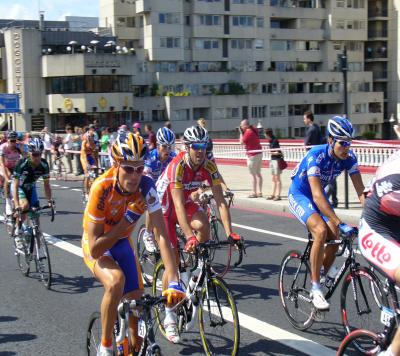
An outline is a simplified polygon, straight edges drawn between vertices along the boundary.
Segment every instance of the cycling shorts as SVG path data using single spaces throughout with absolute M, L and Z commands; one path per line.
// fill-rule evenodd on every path
M 179 224 L 176 213 L 175 208 L 172 208 L 169 214 L 164 214 L 164 219 L 168 232 L 168 234 L 172 247 L 176 249 L 178 246 L 178 240 L 176 232 L 176 225 Z M 202 211 L 202 209 L 199 205 L 194 202 L 190 200 L 185 203 L 185 209 L 189 224 L 192 219 L 194 214 L 198 211 Z
M 360 223 L 358 239 L 359 248 L 361 253 L 372 265 L 376 267 L 393 280 L 395 280 L 395 275 L 396 271 L 400 266 L 400 244 L 389 235 L 382 235 L 377 232 L 362 218 Z
M 103 255 L 111 258 L 116 262 L 123 272 L 125 277 L 124 294 L 140 289 L 144 289 L 141 274 L 140 265 L 134 253 L 134 248 L 130 239 L 128 238 L 122 238 L 110 249 L 106 251 Z M 89 246 L 87 238 L 83 238 L 82 241 L 83 258 L 85 263 L 94 275 L 94 268 L 98 259 L 94 259 L 90 254 Z
M 19 187 L 18 190 L 18 196 L 19 200 L 27 200 L 29 204 L 30 207 L 38 207 L 41 205 L 40 204 L 37 193 L 36 187 L 35 185 L 30 189 L 24 189 L 23 187 Z M 13 191 L 13 181 L 10 189 L 12 193 Z
M 311 198 L 301 193 L 294 189 L 290 188 L 288 197 L 289 203 L 289 208 L 291 212 L 302 224 L 306 225 L 308 219 L 311 215 L 315 213 L 319 214 L 324 221 L 328 223 L 329 219 L 321 213 L 316 205 Z M 326 200 L 333 210 L 333 208 L 328 199 L 325 193 L 324 193 Z

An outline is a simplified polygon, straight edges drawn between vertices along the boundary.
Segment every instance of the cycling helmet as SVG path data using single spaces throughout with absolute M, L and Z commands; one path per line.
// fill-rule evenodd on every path
M 111 149 L 111 153 L 113 160 L 118 162 L 125 161 L 131 161 L 131 162 L 143 160 L 145 155 L 147 152 L 147 147 L 142 137 L 134 135 L 131 133 L 128 133 L 118 136 L 113 145 Z
M 44 146 L 43 142 L 40 138 L 34 137 L 36 138 L 31 138 L 28 143 L 28 148 L 29 152 L 33 153 L 36 152 L 41 152 L 44 150 Z
M 158 129 L 156 136 L 157 143 L 163 145 L 163 144 L 168 145 L 173 145 L 175 142 L 175 135 L 171 130 L 166 127 L 165 127 Z
M 17 139 L 18 141 L 22 141 L 24 138 L 24 136 L 22 132 L 18 132 L 17 135 Z
M 16 140 L 18 139 L 18 135 L 16 131 L 9 131 L 7 135 L 7 139 L 10 140 Z
M 135 128 L 140 129 L 141 125 L 139 124 L 141 123 L 135 122 L 132 127 Z
M 354 130 L 352 125 L 350 121 L 344 117 L 338 116 L 334 116 L 333 118 L 329 120 L 327 127 L 328 134 L 334 138 L 336 140 L 352 140 L 353 138 Z
M 187 145 L 191 144 L 192 143 L 208 143 L 209 139 L 208 133 L 206 129 L 205 129 L 200 126 L 193 126 L 186 129 L 183 136 L 183 142 Z

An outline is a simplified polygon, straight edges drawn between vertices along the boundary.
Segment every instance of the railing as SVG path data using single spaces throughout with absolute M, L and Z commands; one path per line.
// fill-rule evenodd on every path
M 385 70 L 383 71 L 373 71 L 373 79 L 387 79 L 387 71 Z
M 352 145 L 352 150 L 357 155 L 359 166 L 374 167 L 379 167 L 391 154 L 400 149 L 400 145 L 375 143 L 370 145 L 366 144 L 358 144 L 356 143 Z M 231 142 L 214 142 L 213 154 L 215 158 L 219 159 L 246 160 L 246 152 L 242 144 Z M 300 162 L 307 152 L 303 144 L 296 142 L 294 143 L 280 142 L 280 149 L 283 153 L 284 157 L 287 162 Z M 268 143 L 262 143 L 262 148 L 263 160 L 268 161 L 271 156 Z
M 368 31 L 368 37 L 372 38 L 379 37 L 387 37 L 388 35 L 388 31 L 385 29 L 381 30 L 372 30 Z
M 387 17 L 388 15 L 388 9 L 368 9 L 368 17 Z

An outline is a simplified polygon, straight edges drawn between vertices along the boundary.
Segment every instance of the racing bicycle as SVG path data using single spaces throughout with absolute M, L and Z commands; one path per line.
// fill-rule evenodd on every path
M 42 207 L 32 207 L 27 211 L 22 212 L 18 209 L 16 214 L 12 218 L 10 232 L 14 242 L 14 253 L 16 257 L 19 268 L 24 276 L 28 276 L 31 270 L 32 261 L 35 268 L 35 272 L 40 274 L 40 279 L 46 288 L 50 290 L 52 279 L 52 275 L 50 259 L 47 243 L 40 229 L 39 219 L 40 213 L 47 209 L 50 209 L 51 221 L 53 223 L 55 214 L 54 205 L 52 204 L 51 206 L 47 205 Z M 26 213 L 28 214 L 28 224 L 25 230 L 22 229 L 22 221 L 21 216 Z M 16 240 L 18 237 L 23 246 L 18 246 Z
M 329 240 L 326 245 L 339 245 L 337 256 L 344 256 L 345 260 L 333 280 L 328 284 L 328 276 L 325 282 L 324 289 L 325 298 L 329 300 L 334 293 L 341 280 L 344 279 L 340 297 L 342 321 L 346 334 L 361 327 L 366 327 L 372 330 L 376 330 L 376 324 L 383 302 L 384 294 L 380 281 L 369 268 L 360 266 L 355 257 L 356 252 L 352 245 L 358 234 L 358 232 L 348 238 L 342 236 L 337 240 Z M 293 327 L 299 330 L 306 330 L 316 321 L 323 321 L 325 313 L 317 310 L 313 305 L 310 294 L 311 284 L 311 277 L 309 257 L 313 241 L 312 234 L 308 233 L 308 242 L 304 251 L 293 250 L 288 252 L 284 257 L 281 264 L 279 274 L 279 295 L 286 317 Z
M 98 167 L 93 165 L 89 165 L 87 169 L 88 169 L 88 177 L 89 181 L 88 190 L 89 188 L 87 195 L 85 193 L 85 186 L 83 186 L 82 195 L 82 202 L 85 207 L 88 201 L 88 197 L 90 192 L 90 189 L 94 181 L 98 176 Z
M 226 240 L 220 242 L 210 241 L 198 244 L 195 251 L 195 261 L 193 267 L 189 270 L 192 274 L 189 281 L 186 286 L 186 298 L 184 299 L 173 308 L 177 315 L 177 323 L 179 335 L 185 330 L 189 330 L 194 326 L 196 313 L 203 347 L 206 355 L 239 355 L 240 333 L 239 317 L 236 304 L 232 293 L 226 283 L 212 271 L 211 262 L 210 257 L 213 249 L 218 248 L 219 245 L 233 243 L 233 241 Z M 154 271 L 152 290 L 154 296 L 160 295 L 162 289 L 163 274 L 165 269 L 162 259 L 157 265 Z M 159 325 L 160 330 L 165 337 L 165 331 L 163 322 L 165 318 L 165 306 L 159 305 L 155 310 L 155 315 Z
M 138 325 L 138 334 L 143 340 L 138 356 L 161 356 L 161 350 L 159 346 L 155 341 L 155 337 L 154 328 L 155 320 L 152 315 L 152 309 L 156 308 L 162 305 L 166 302 L 166 297 L 154 297 L 149 295 L 145 295 L 139 300 L 123 300 L 118 306 L 118 317 L 114 325 L 113 334 L 113 341 L 114 355 L 127 356 L 132 354 L 130 351 L 132 347 L 128 335 L 128 322 L 130 314 L 139 318 Z M 94 312 L 90 317 L 86 338 L 86 348 L 88 356 L 96 356 L 101 344 L 101 316 L 99 312 Z M 117 344 L 122 345 L 122 349 L 118 348 Z

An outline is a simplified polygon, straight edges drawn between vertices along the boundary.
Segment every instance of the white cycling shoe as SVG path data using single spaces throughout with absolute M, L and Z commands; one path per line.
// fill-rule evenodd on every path
M 310 296 L 312 300 L 312 302 L 315 308 L 318 310 L 324 311 L 329 310 L 330 306 L 330 305 L 326 300 L 324 296 L 322 291 L 319 289 L 313 289 L 315 290 L 311 290 Z
M 152 234 L 150 234 L 146 231 L 143 236 L 143 241 L 147 252 L 151 253 L 155 253 L 157 250 L 157 248 L 155 244 L 154 235 Z
M 165 323 L 164 326 L 167 339 L 171 342 L 175 344 L 180 342 L 180 336 L 179 336 L 177 324 L 174 322 L 170 322 L 169 324 Z
M 111 347 L 105 347 L 101 345 L 98 351 L 97 352 L 97 356 L 114 356 L 113 348 Z

